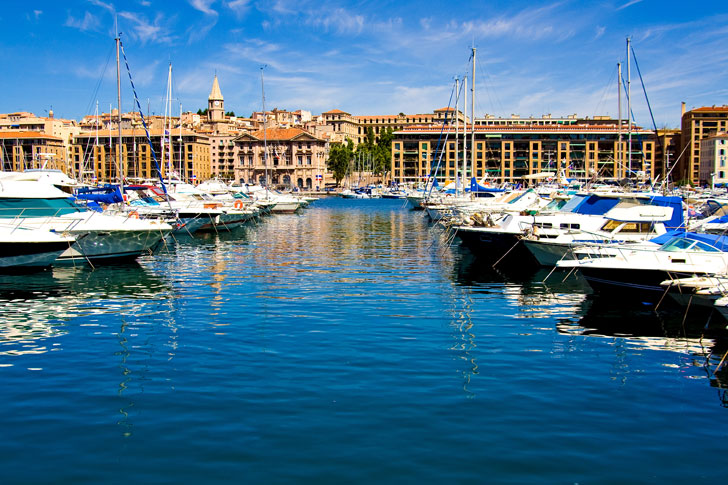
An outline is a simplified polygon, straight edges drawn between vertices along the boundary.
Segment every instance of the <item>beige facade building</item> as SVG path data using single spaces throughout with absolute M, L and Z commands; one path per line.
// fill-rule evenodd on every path
M 275 128 L 240 134 L 234 141 L 237 151 L 236 179 L 242 182 L 262 184 L 272 186 L 296 187 L 310 189 L 323 188 L 324 184 L 333 180 L 333 176 L 327 171 L 326 162 L 328 151 L 328 142 L 298 128 Z
M 35 169 L 42 168 L 57 169 L 67 173 L 72 173 L 72 167 L 70 167 L 66 144 L 62 138 L 37 131 L 14 131 L 2 129 L 0 133 L 0 152 L 1 170 L 6 171 L 23 171 L 27 169 Z
M 619 144 L 619 127 L 615 124 L 536 125 L 482 125 L 475 123 L 475 147 L 472 147 L 470 132 L 465 143 L 461 136 L 456 142 L 454 126 L 445 128 L 446 140 L 438 145 L 442 129 L 433 127 L 415 127 L 395 132 L 392 144 L 392 181 L 400 183 L 421 181 L 436 170 L 438 180 L 454 180 L 461 175 L 463 158 L 467 157 L 465 178 L 475 177 L 479 179 L 486 177 L 499 181 L 518 182 L 525 176 L 543 172 L 558 174 L 562 168 L 567 177 L 586 179 L 594 177 L 617 180 L 625 178 L 655 179 L 655 141 L 651 132 L 637 128 L 633 128 L 631 163 L 627 159 L 628 151 L 626 135 Z
M 706 184 L 711 181 L 701 178 L 700 163 L 700 140 L 728 131 L 728 105 L 707 107 L 701 107 L 684 113 L 685 106 L 683 102 L 682 129 L 682 141 L 681 146 L 683 153 L 679 161 L 678 170 L 680 170 L 680 177 L 673 177 L 677 179 L 683 178 L 694 184 Z
M 699 159 L 700 173 L 700 180 L 706 181 L 711 185 L 719 184 L 724 185 L 728 183 L 728 134 L 721 133 L 717 135 L 702 139 L 700 142 L 700 155 Z
M 151 148 L 145 130 L 123 130 L 121 150 L 119 150 L 118 132 L 114 130 L 102 130 L 98 133 L 83 133 L 76 136 L 72 145 L 70 165 L 77 178 L 85 181 L 118 182 L 122 172 L 125 179 L 139 181 L 159 178 L 159 173 L 156 167 L 158 165 L 163 177 L 167 178 L 171 174 L 188 183 L 197 183 L 210 179 L 212 174 L 209 137 L 185 129 L 173 131 L 173 136 L 164 138 L 164 153 L 162 149 L 162 130 L 150 130 Z
M 231 133 L 223 134 L 216 133 L 209 135 L 210 145 L 211 169 L 213 177 L 226 181 L 235 181 L 239 179 L 238 172 L 236 169 L 236 161 L 238 157 L 239 146 L 235 143 L 235 139 L 240 135 Z
M 331 142 L 345 143 L 347 139 L 351 140 L 357 145 L 360 136 L 359 131 L 359 124 L 356 118 L 351 115 L 351 114 L 338 109 L 334 109 L 323 113 L 318 120 L 318 124 L 330 127 L 330 130 L 326 130 Z
M 343 142 L 347 139 L 351 139 L 356 146 L 364 140 L 368 129 L 372 128 L 373 133 L 378 136 L 389 128 L 395 131 L 405 129 L 412 126 L 431 125 L 455 124 L 455 108 L 442 108 L 428 114 L 419 114 L 409 115 L 402 113 L 395 115 L 375 115 L 353 116 L 346 112 L 336 109 L 323 113 L 316 122 L 317 126 L 312 128 L 320 136 L 327 136 L 334 142 Z M 457 111 L 457 118 L 459 123 L 464 123 L 465 117 L 462 112 Z

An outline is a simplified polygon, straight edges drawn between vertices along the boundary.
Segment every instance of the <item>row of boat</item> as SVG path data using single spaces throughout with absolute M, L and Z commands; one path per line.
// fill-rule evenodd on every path
M 693 194 L 629 191 L 613 187 L 606 190 L 572 191 L 564 190 L 540 191 L 536 189 L 508 190 L 474 194 L 448 195 L 435 192 L 409 196 L 412 207 L 425 209 L 431 221 L 449 230 L 453 239 L 494 266 L 540 266 L 580 273 L 595 292 L 637 299 L 657 306 L 669 296 L 679 304 L 710 306 L 728 316 L 728 239 L 724 236 L 728 225 L 728 199 L 717 197 L 694 198 Z
M 211 183 L 201 188 L 178 182 L 157 185 L 151 183 L 121 186 L 81 187 L 61 172 L 49 170 L 35 170 L 23 172 L 0 172 L 0 270 L 7 272 L 35 270 L 62 264 L 92 264 L 135 258 L 152 251 L 169 237 L 181 234 L 191 235 L 199 231 L 229 231 L 268 214 L 297 212 L 315 199 L 275 193 L 258 186 L 229 187 L 221 183 Z

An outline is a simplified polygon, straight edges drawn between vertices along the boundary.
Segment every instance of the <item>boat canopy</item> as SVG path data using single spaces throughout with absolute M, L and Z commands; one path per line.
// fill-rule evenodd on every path
M 677 196 L 667 196 L 636 194 L 577 194 L 561 210 L 582 214 L 593 215 L 604 215 L 621 203 L 625 202 L 629 202 L 635 205 L 647 205 L 672 208 L 672 215 L 665 223 L 666 227 L 672 229 L 682 228 L 684 224 L 683 207 L 682 198 Z
M 475 177 L 471 177 L 470 192 L 479 197 L 482 192 L 482 194 L 495 193 L 501 193 L 505 192 L 505 188 L 485 186 L 480 184 Z
M 715 234 L 690 232 L 683 230 L 673 230 L 659 236 L 650 240 L 651 242 L 662 245 L 673 244 L 674 239 L 683 239 L 705 243 L 722 251 L 728 251 L 728 236 L 723 236 Z
M 99 187 L 93 187 L 89 188 L 85 187 L 77 189 L 75 194 L 77 199 L 97 202 L 98 203 L 110 204 L 123 202 L 123 197 L 118 186 L 110 184 L 106 184 Z

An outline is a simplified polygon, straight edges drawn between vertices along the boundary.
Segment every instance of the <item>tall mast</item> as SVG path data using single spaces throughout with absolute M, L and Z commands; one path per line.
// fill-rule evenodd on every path
M 476 173 L 475 168 L 476 163 L 475 148 L 475 101 L 475 69 L 476 49 L 473 45 L 472 50 L 472 62 L 471 85 L 471 127 L 472 131 L 471 136 L 471 171 L 473 177 Z
M 465 189 L 466 172 L 467 164 L 467 120 L 467 83 L 468 79 L 466 75 L 463 80 L 464 85 L 463 87 L 464 91 L 463 110 L 464 114 L 463 129 L 463 158 L 461 176 L 462 190 L 464 195 Z
M 100 125 L 99 104 L 97 99 L 96 101 L 96 107 L 95 120 L 96 124 L 95 145 L 93 149 L 93 155 L 91 158 L 91 166 L 92 180 L 96 172 L 97 162 L 100 155 L 99 142 L 99 123 Z
M 96 146 L 98 146 L 99 140 L 99 118 L 98 99 L 96 102 L 95 122 L 96 120 L 96 131 L 95 142 Z
M 108 127 L 109 147 L 109 151 L 107 159 L 108 159 L 109 173 L 109 178 L 107 182 L 111 183 L 111 172 L 112 160 L 111 156 L 113 143 L 112 140 L 112 109 L 113 111 L 112 103 L 109 103 L 109 122 Z M 105 181 L 106 179 L 105 175 L 104 177 Z M 118 171 L 118 164 L 117 169 Z
M 268 177 L 267 148 L 267 117 L 265 105 L 264 78 L 263 70 L 265 66 L 264 66 L 260 68 L 261 70 L 261 86 L 262 102 L 263 120 L 264 142 L 264 155 L 263 153 L 265 173 L 266 189 L 267 191 L 270 184 Z
M 118 126 L 118 139 L 117 162 L 119 173 L 120 190 L 123 198 L 124 192 L 124 169 L 122 166 L 122 106 L 121 95 L 120 72 L 120 36 L 117 26 L 116 47 L 117 79 L 118 114 L 117 120 Z
M 168 154 L 168 176 L 170 180 L 174 169 L 173 158 L 172 138 L 171 131 L 172 118 L 171 99 L 172 95 L 171 88 L 172 66 L 170 61 L 168 69 L 167 94 L 167 98 L 165 101 L 165 125 L 163 129 L 163 135 L 167 138 Z
M 459 104 L 459 93 L 460 95 L 459 86 L 459 79 L 457 76 L 455 79 L 455 89 L 456 93 L 455 106 L 455 158 L 456 176 L 459 166 Z M 457 176 L 456 178 L 456 194 L 459 193 L 459 188 L 457 182 Z
M 627 86 L 627 107 L 628 129 L 628 145 L 627 149 L 629 177 L 631 174 L 631 162 L 632 140 L 632 124 L 631 101 L 631 84 L 630 51 L 631 38 L 627 37 Z
M 617 157 L 616 172 L 618 173 L 624 169 L 622 153 L 622 103 L 621 93 L 622 81 L 622 68 L 621 63 L 618 63 L 618 77 L 617 81 L 618 99 L 618 134 Z
M 179 106 L 179 136 L 178 140 L 179 144 L 179 150 L 180 170 L 183 181 L 188 183 L 190 182 L 187 178 L 187 164 L 183 157 L 182 129 L 182 104 L 180 101 Z

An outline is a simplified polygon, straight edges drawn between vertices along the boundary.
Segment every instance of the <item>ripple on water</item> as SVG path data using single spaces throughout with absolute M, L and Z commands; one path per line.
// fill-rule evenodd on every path
M 687 481 L 695 477 L 720 479 L 720 468 L 703 465 L 720 462 L 726 451 L 719 424 L 725 413 L 726 368 L 713 372 L 727 348 L 725 337 L 701 316 L 683 323 L 683 313 L 632 309 L 593 297 L 580 280 L 538 272 L 495 271 L 456 246 L 447 248 L 419 213 L 403 209 L 400 201 L 320 200 L 301 215 L 267 217 L 262 223 L 229 233 L 177 239 L 158 255 L 141 257 L 138 264 L 96 268 L 61 268 L 20 279 L 0 275 L 0 416 L 3 482 L 116 482 L 120 476 L 131 482 L 262 482 L 305 481 L 361 483 L 407 481 L 428 483 L 482 481 L 484 476 L 497 483 Z

